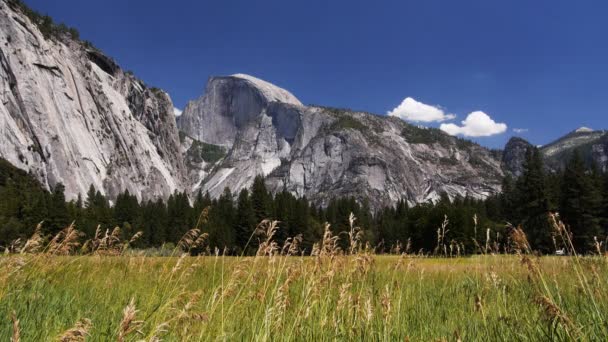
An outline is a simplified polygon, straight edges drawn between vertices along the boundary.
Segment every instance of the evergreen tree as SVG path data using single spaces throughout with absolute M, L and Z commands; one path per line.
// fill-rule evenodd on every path
M 204 217 L 202 217 L 203 213 L 205 209 L 210 207 L 212 202 L 210 196 L 208 192 L 204 195 L 202 193 L 200 189 L 195 198 L 192 211 L 194 227 L 200 228 L 200 226 L 203 222 Z
M 533 248 L 542 252 L 546 253 L 551 251 L 552 243 L 551 235 L 553 229 L 549 226 L 548 215 L 550 210 L 545 177 L 544 168 L 541 152 L 536 147 L 532 147 L 527 150 L 523 174 L 518 180 L 517 185 L 517 202 L 519 206 L 517 213 L 518 221 L 523 224 L 524 230 L 528 234 L 528 239 Z
M 67 227 L 70 223 L 70 218 L 68 213 L 68 209 L 66 205 L 66 200 L 64 192 L 66 187 L 61 183 L 57 183 L 53 190 L 51 196 L 51 200 L 49 208 L 49 217 L 47 225 L 48 232 L 52 235 L 56 234 L 63 229 Z
M 259 175 L 255 177 L 253 184 L 251 188 L 251 199 L 253 207 L 255 214 L 256 223 L 258 223 L 265 219 L 270 219 L 271 210 L 271 206 L 272 196 L 267 190 L 263 176 Z
M 566 167 L 563 177 L 560 214 L 563 220 L 570 228 L 573 234 L 573 240 L 576 250 L 583 253 L 592 249 L 593 237 L 601 235 L 599 215 L 601 206 L 601 194 L 595 180 L 592 175 L 587 173 L 585 165 L 579 153 L 575 152 Z
M 112 229 L 113 227 L 112 209 L 111 209 L 107 199 L 103 196 L 99 190 L 96 190 L 92 184 L 87 193 L 87 198 L 85 202 L 84 217 L 84 222 L 82 230 L 87 236 L 92 237 L 95 233 L 98 226 L 103 230 L 108 229 Z
M 236 246 L 242 251 L 247 253 L 246 249 L 251 249 L 255 247 L 252 243 L 255 239 L 252 236 L 256 227 L 256 220 L 253 205 L 249 195 L 249 191 L 244 187 L 239 194 L 237 202 L 237 212 L 235 226 L 235 234 Z
M 407 244 L 412 235 L 409 219 L 409 212 L 410 208 L 406 199 L 401 199 L 397 204 L 395 208 L 395 214 L 394 218 L 395 222 L 395 234 L 396 242 L 402 244 L 404 248 L 407 248 Z
M 212 248 L 217 248 L 222 254 L 225 250 L 228 253 L 232 253 L 235 245 L 236 238 L 234 228 L 234 221 L 235 209 L 233 203 L 233 196 L 229 188 L 225 188 L 218 200 L 213 202 L 209 216 L 209 220 L 204 226 L 203 230 L 209 234 L 209 246 Z
M 125 191 L 117 196 L 113 211 L 114 219 L 114 225 L 122 228 L 123 238 L 129 238 L 136 233 L 135 228 L 132 226 L 136 224 L 136 220 L 139 215 L 139 204 L 136 196 L 130 194 L 128 190 Z
M 502 186 L 502 191 L 499 196 L 500 200 L 500 216 L 509 222 L 516 222 L 518 217 L 517 202 L 517 195 L 515 186 L 515 182 L 511 176 L 507 174 L 503 179 Z
M 602 203 L 602 211 L 601 215 L 603 222 L 603 234 L 604 236 L 608 236 L 608 171 L 606 171 L 603 176 L 603 180 Z
M 77 228 L 82 230 L 83 221 L 82 223 L 83 215 L 83 203 L 81 194 L 78 194 L 76 201 L 71 201 L 67 203 L 68 215 L 70 221 L 75 222 Z
M 287 218 L 283 224 L 285 226 L 284 231 L 286 231 L 285 238 L 294 238 L 302 233 L 302 238 L 306 239 L 309 243 L 311 239 L 317 237 L 314 230 L 310 229 L 311 222 L 310 221 L 309 205 L 307 199 L 305 198 L 296 199 L 293 195 L 289 194 L 287 201 L 289 205 L 290 210 Z
M 156 201 L 147 201 L 145 205 L 142 205 L 141 216 L 143 239 L 146 245 L 156 246 L 160 246 L 164 243 L 168 242 L 169 240 L 166 234 L 167 230 L 166 228 L 169 223 L 166 205 L 160 198 Z
M 176 192 L 170 196 L 167 202 L 167 206 L 168 222 L 166 234 L 167 240 L 176 244 L 183 237 L 186 232 L 193 228 L 191 209 L 188 198 L 185 192 L 182 193 Z

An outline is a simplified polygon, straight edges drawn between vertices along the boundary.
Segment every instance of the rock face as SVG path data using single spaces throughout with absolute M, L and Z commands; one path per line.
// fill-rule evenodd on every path
M 403 197 L 413 204 L 437 199 L 442 195 L 482 198 L 499 191 L 502 176 L 501 161 L 492 152 L 475 144 L 449 136 L 436 129 L 417 128 L 398 119 L 366 113 L 304 105 L 290 92 L 251 76 L 241 74 L 211 78 L 202 97 L 189 103 L 177 122 L 182 132 L 178 132 L 170 96 L 161 90 L 148 87 L 101 52 L 67 34 L 49 35 L 14 3 L 0 0 L 0 156 L 16 166 L 32 173 L 49 189 L 61 181 L 65 186 L 68 199 L 85 193 L 91 184 L 111 198 L 125 189 L 142 199 L 166 197 L 174 191 L 208 191 L 216 197 L 228 186 L 234 191 L 250 186 L 257 175 L 263 175 L 271 191 L 287 190 L 298 196 L 305 196 L 321 206 L 334 197 L 352 196 L 360 200 L 369 199 L 372 207 L 394 203 Z
M 191 173 L 192 191 L 209 191 L 212 196 L 218 196 L 226 186 L 235 191 L 250 186 L 256 175 L 264 175 L 268 186 L 274 191 L 288 190 L 298 196 L 304 196 L 321 205 L 326 204 L 332 197 L 352 196 L 360 200 L 369 199 L 373 208 L 392 203 L 402 198 L 414 203 L 436 200 L 444 193 L 451 197 L 464 196 L 483 198 L 499 191 L 502 174 L 500 162 L 490 151 L 475 144 L 452 137 L 436 129 L 418 128 L 395 118 L 345 110 L 304 106 L 289 92 L 246 75 L 235 76 L 210 78 L 204 97 L 188 105 L 178 120 L 178 127 L 192 140 L 226 149 L 226 156 L 219 159 L 204 172 Z
M 594 162 L 601 170 L 607 170 L 608 166 L 608 131 L 602 130 L 595 131 L 586 127 L 582 127 L 574 131 L 541 148 L 547 167 L 551 170 L 557 170 L 562 169 L 575 150 L 579 152 L 588 163 Z
M 229 77 L 217 77 L 209 79 L 204 96 L 197 100 L 189 102 L 184 112 L 178 119 L 181 130 L 189 136 L 202 142 L 231 147 L 235 140 L 237 133 L 260 114 L 271 102 L 279 102 L 301 106 L 300 102 L 290 93 L 269 83 L 247 75 L 239 74 Z
M 79 193 L 85 194 L 91 184 L 111 198 L 124 189 L 141 198 L 166 197 L 175 190 L 184 188 L 185 172 L 170 96 L 163 91 L 146 86 L 132 75 L 121 70 L 112 59 L 84 43 L 66 36 L 48 37 L 15 5 L 0 0 L 0 156 L 20 168 L 31 172 L 49 189 L 59 182 L 65 185 L 67 198 L 74 198 Z
M 582 127 L 546 145 L 539 148 L 543 155 L 545 164 L 549 172 L 562 170 L 575 151 L 581 154 L 582 156 L 589 164 L 593 163 L 604 171 L 608 170 L 608 131 L 602 130 L 594 130 L 584 127 Z M 527 148 L 533 146 L 526 141 L 520 138 L 512 138 L 507 144 L 503 153 L 503 163 L 505 170 L 516 176 L 520 176 L 523 169 L 523 165 Z
M 526 153 L 529 148 L 534 147 L 529 142 L 521 138 L 517 137 L 514 137 L 509 140 L 504 149 L 502 159 L 503 169 L 512 176 L 516 178 L 523 174 L 523 166 L 525 159 Z

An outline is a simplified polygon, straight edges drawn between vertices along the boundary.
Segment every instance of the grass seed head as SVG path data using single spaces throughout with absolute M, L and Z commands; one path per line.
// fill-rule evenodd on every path
M 15 311 L 14 310 L 11 314 L 11 319 L 12 323 L 13 331 L 10 342 L 20 342 L 20 337 L 21 333 L 20 326 L 20 322 L 16 315 Z
M 85 341 L 89 331 L 92 326 L 92 322 L 88 319 L 85 318 L 78 321 L 74 326 L 74 327 L 67 330 L 59 337 L 59 341 L 64 342 L 80 342 Z
M 119 328 L 117 340 L 119 342 L 124 342 L 126 337 L 140 328 L 144 321 L 135 321 L 137 311 L 135 305 L 135 301 L 132 297 L 129 303 L 124 309 L 123 312 L 123 317 L 120 323 Z

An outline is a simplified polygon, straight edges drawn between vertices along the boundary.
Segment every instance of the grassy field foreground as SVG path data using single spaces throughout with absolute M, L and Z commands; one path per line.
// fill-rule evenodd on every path
M 8 341 L 17 334 L 22 341 L 39 341 L 56 339 L 101 341 L 160 340 L 367 340 L 464 340 L 606 340 L 608 306 L 606 261 L 602 258 L 503 256 L 478 256 L 466 258 L 421 258 L 404 256 L 377 256 L 360 252 L 352 255 L 228 257 L 218 256 L 195 257 L 79 256 L 20 255 L 0 257 L 0 340 Z

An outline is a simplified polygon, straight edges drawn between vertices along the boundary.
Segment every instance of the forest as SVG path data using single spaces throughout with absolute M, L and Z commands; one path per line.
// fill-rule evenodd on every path
M 103 232 L 119 227 L 124 239 L 141 231 L 144 235 L 134 244 L 136 248 L 172 248 L 187 231 L 195 227 L 209 234 L 207 252 L 218 250 L 231 255 L 252 254 L 257 249 L 256 226 L 264 219 L 279 220 L 278 243 L 290 237 L 300 236 L 303 250 L 310 250 L 314 242 L 321 239 L 327 222 L 333 233 L 344 238 L 341 243 L 346 243 L 345 235 L 349 230 L 349 216 L 352 212 L 357 219 L 356 224 L 363 230 L 363 241 L 378 253 L 437 253 L 439 243 L 450 248 L 438 252 L 453 255 L 464 255 L 484 252 L 508 252 L 510 228 L 521 226 L 526 233 L 534 250 L 544 253 L 553 253 L 560 248 L 548 218 L 548 213 L 557 212 L 569 227 L 577 252 L 593 252 L 605 243 L 608 226 L 608 174 L 589 164 L 578 153 L 574 152 L 563 171 L 549 172 L 545 169 L 540 152 L 533 147 L 527 151 L 523 174 L 517 180 L 507 175 L 503 182 L 503 192 L 483 200 L 443 197 L 438 201 L 411 206 L 403 199 L 395 205 L 372 211 L 364 200 L 361 204 L 352 198 L 336 198 L 323 207 L 314 205 L 306 198 L 297 198 L 285 190 L 274 195 L 267 190 L 262 177 L 257 177 L 250 188 L 234 193 L 227 187 L 219 198 L 213 200 L 208 194 L 200 192 L 191 200 L 186 193 L 175 193 L 166 200 L 140 201 L 128 192 L 121 193 L 113 203 L 92 185 L 87 193 L 74 200 L 66 201 L 63 184 L 57 184 L 49 193 L 31 175 L 15 168 L 5 160 L 0 160 L 0 249 L 8 248 L 15 240 L 29 238 L 40 221 L 46 236 L 53 236 L 71 223 L 88 237 L 94 236 L 98 228 Z

